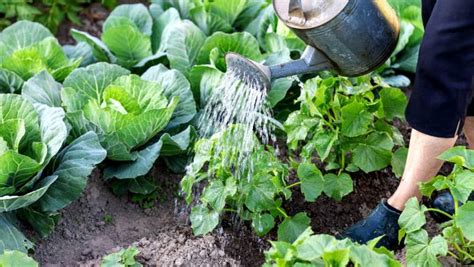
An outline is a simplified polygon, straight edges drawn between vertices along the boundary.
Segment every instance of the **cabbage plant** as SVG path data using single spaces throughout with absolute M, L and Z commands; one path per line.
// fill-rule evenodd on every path
M 19 21 L 3 30 L 0 34 L 0 92 L 12 93 L 20 90 L 22 86 L 22 82 L 45 70 L 49 72 L 56 80 L 61 81 L 74 69 L 80 64 L 82 58 L 70 60 L 66 55 L 57 40 L 46 27 L 40 24 L 28 21 Z
M 52 214 L 63 208 L 77 198 L 85 187 L 87 178 L 94 166 L 102 161 L 105 157 L 105 151 L 100 145 L 97 135 L 92 132 L 86 132 L 63 148 L 68 134 L 65 118 L 65 113 L 63 109 L 49 106 L 31 101 L 35 97 L 12 94 L 0 94 L 0 234 L 1 238 L 0 247 L 0 253 L 5 249 L 26 250 L 32 245 L 16 227 L 16 216 L 20 217 L 30 224 L 42 236 L 48 235 L 56 221 Z M 41 76 L 35 80 L 28 81 L 24 87 L 45 84 Z M 32 89 L 25 92 L 36 93 Z
M 155 82 L 163 79 L 168 72 L 164 67 L 154 69 L 147 73 L 144 79 L 119 66 L 106 63 L 97 63 L 87 67 L 77 69 L 66 78 L 62 92 L 62 102 L 67 112 L 67 116 L 72 126 L 72 136 L 78 136 L 90 130 L 94 131 L 99 135 L 101 143 L 107 151 L 107 157 L 111 162 L 105 170 L 105 178 L 129 179 L 144 175 L 149 171 L 160 154 L 164 141 L 155 139 L 168 125 L 172 119 L 179 119 L 180 115 L 176 113 L 179 100 L 181 96 L 186 97 L 186 94 L 178 89 L 172 90 L 174 84 L 166 84 L 163 80 L 161 83 Z M 171 144 L 173 140 L 168 134 L 166 140 L 166 145 Z M 180 106 L 181 111 L 187 107 Z M 192 98 L 191 93 L 187 98 Z M 167 76 L 170 80 L 173 76 Z

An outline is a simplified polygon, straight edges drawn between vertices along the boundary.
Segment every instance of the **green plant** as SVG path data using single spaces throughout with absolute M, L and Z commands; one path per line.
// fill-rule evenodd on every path
M 402 266 L 395 258 L 393 253 L 383 248 L 375 248 L 375 244 L 377 243 L 377 239 L 370 242 L 366 245 L 361 245 L 354 243 L 347 239 L 342 240 L 338 240 L 332 236 L 323 234 L 317 235 L 313 235 L 312 229 L 308 228 L 293 243 L 278 241 L 271 241 L 272 248 L 265 253 L 266 261 L 265 266 L 277 266 L 281 267 L 292 266 L 369 266 Z
M 452 215 L 447 214 L 440 210 L 432 208 L 428 208 L 424 205 L 420 205 L 416 198 L 410 199 L 399 220 L 401 228 L 400 233 L 400 238 L 405 237 L 405 242 L 407 249 L 406 259 L 409 266 L 442 266 L 438 259 L 440 257 L 449 255 L 462 264 L 472 264 L 474 261 L 474 226 L 473 222 L 474 214 L 474 201 L 468 201 L 469 195 L 474 191 L 474 151 L 461 147 L 456 147 L 447 151 L 440 155 L 439 159 L 449 162 L 454 163 L 454 169 L 449 175 L 445 176 L 440 175 L 435 177 L 430 181 L 420 185 L 420 191 L 425 197 L 430 197 L 434 191 L 445 190 L 449 190 L 453 197 L 455 205 L 454 214 Z M 436 236 L 431 239 L 428 234 L 423 228 L 426 223 L 425 213 L 429 211 L 440 213 L 451 219 L 441 225 L 442 230 L 441 234 Z
M 400 33 L 398 43 L 391 57 L 378 71 L 383 77 L 385 82 L 395 87 L 409 87 L 411 80 L 399 72 L 410 73 L 415 73 L 418 60 L 420 46 L 424 33 L 424 28 L 421 11 L 421 1 L 413 0 L 388 0 L 397 13 L 400 19 Z
M 0 267 L 15 267 L 19 266 L 24 267 L 37 267 L 38 263 L 26 254 L 19 251 L 4 250 L 2 254 L 0 254 Z
M 40 24 L 27 21 L 19 21 L 5 29 L 0 34 L 0 92 L 7 93 L 19 92 L 24 82 L 42 71 L 47 70 L 57 81 L 63 81 L 68 74 L 80 64 L 81 59 L 72 60 L 68 59 L 59 43 L 49 31 L 49 30 Z
M 101 267 L 141 267 L 142 265 L 138 262 L 135 260 L 136 254 L 137 256 L 140 252 L 137 248 L 132 246 L 126 249 L 123 249 L 118 252 L 114 253 L 112 253 L 104 257 L 101 263 Z
M 117 0 L 102 0 L 98 1 L 88 0 L 6 0 L 0 3 L 0 14 L 3 14 L 4 18 L 0 19 L 0 29 L 10 25 L 13 21 L 20 20 L 28 20 L 37 21 L 43 24 L 53 32 L 56 33 L 60 24 L 66 20 L 66 19 L 77 25 L 82 24 L 78 15 L 84 6 L 93 2 L 99 2 L 107 8 L 112 8 L 117 4 Z
M 237 144 L 229 140 L 242 140 L 244 126 L 232 126 L 223 132 L 217 133 L 208 139 L 201 139 L 196 144 L 194 161 L 189 165 L 187 174 L 183 179 L 181 183 L 182 188 L 186 195 L 186 201 L 191 204 L 193 194 L 193 188 L 200 188 L 200 184 L 205 186 L 199 198 L 199 204 L 193 207 L 191 214 L 191 222 L 195 234 L 200 235 L 208 233 L 218 225 L 221 215 L 225 213 L 235 213 L 243 220 L 252 222 L 252 226 L 258 235 L 264 235 L 274 228 L 276 222 L 282 220 L 278 232 L 279 237 L 283 240 L 293 241 L 311 222 L 305 213 L 300 213 L 292 217 L 288 216 L 282 207 L 282 201 L 291 198 L 291 192 L 286 186 L 286 178 L 288 174 L 288 167 L 277 159 L 273 149 L 260 144 L 256 137 L 249 144 L 249 151 L 245 152 L 245 157 L 241 159 L 241 152 Z M 241 163 L 246 160 L 246 164 Z
M 64 121 L 65 113 L 61 108 L 50 107 L 35 101 L 37 97 L 41 98 L 36 89 L 44 86 L 49 90 L 49 86 L 54 80 L 46 72 L 42 72 L 25 83 L 24 96 L 11 94 L 0 94 L 0 235 L 3 239 L 0 243 L 0 252 L 9 249 L 24 251 L 31 247 L 31 242 L 16 228 L 16 218 L 20 218 L 31 225 L 38 233 L 42 237 L 50 233 L 58 219 L 57 212 L 79 197 L 93 168 L 105 158 L 105 152 L 100 145 L 97 135 L 92 132 L 87 132 L 73 140 L 63 149 L 68 133 L 67 127 Z
M 298 176 L 301 181 L 303 193 L 308 201 L 313 201 L 323 192 L 332 197 L 339 200 L 352 191 L 352 182 L 349 173 L 362 170 L 367 173 L 379 170 L 391 165 L 396 175 L 401 175 L 404 167 L 403 159 L 406 155 L 403 139 L 398 129 L 391 125 L 392 120 L 396 118 L 403 118 L 407 99 L 403 92 L 395 88 L 386 87 L 376 81 L 378 77 L 365 76 L 354 78 L 346 78 L 329 75 L 324 75 L 306 82 L 298 100 L 301 104 L 300 109 L 290 114 L 285 124 L 288 146 L 293 153 L 300 152 L 299 159 L 302 163 L 298 168 Z M 312 164 L 314 160 L 327 173 L 323 175 L 319 169 Z M 395 147 L 401 148 L 393 154 Z

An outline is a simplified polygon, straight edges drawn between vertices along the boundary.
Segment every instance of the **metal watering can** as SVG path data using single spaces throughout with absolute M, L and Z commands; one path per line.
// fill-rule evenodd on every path
M 396 47 L 400 30 L 400 25 L 397 15 L 386 0 L 275 0 L 273 3 L 276 14 L 290 29 L 308 45 L 300 59 L 272 66 L 265 66 L 245 58 L 235 53 L 227 53 L 226 60 L 228 68 L 235 73 L 246 83 L 255 84 L 269 91 L 273 79 L 291 76 L 299 74 L 315 73 L 325 70 L 332 70 L 340 75 L 352 77 L 362 75 L 371 72 L 387 61 Z

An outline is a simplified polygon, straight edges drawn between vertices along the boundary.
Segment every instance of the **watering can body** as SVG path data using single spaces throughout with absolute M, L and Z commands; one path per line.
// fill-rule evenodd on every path
M 273 66 L 264 66 L 232 54 L 227 57 L 228 66 L 238 72 L 242 73 L 256 83 L 264 81 L 265 87 L 269 88 L 271 80 L 278 78 L 307 73 L 314 73 L 330 69 L 343 76 L 358 76 L 371 72 L 386 62 L 396 47 L 400 30 L 400 25 L 398 17 L 386 0 L 274 0 L 273 4 L 276 13 L 280 20 L 284 23 L 309 46 L 300 59 Z

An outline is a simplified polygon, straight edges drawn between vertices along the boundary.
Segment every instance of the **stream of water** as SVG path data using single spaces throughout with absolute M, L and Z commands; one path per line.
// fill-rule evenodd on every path
M 236 125 L 239 127 L 237 131 L 232 131 L 218 139 L 214 151 L 215 155 L 225 156 L 223 160 L 226 166 L 237 166 L 237 169 L 244 170 L 251 170 L 245 174 L 251 177 L 252 169 L 249 155 L 256 145 L 255 135 L 261 143 L 266 144 L 275 139 L 273 133 L 274 127 L 271 110 L 268 104 L 267 97 L 267 90 L 261 88 L 256 84 L 249 83 L 246 79 L 232 72 L 227 72 L 224 76 L 219 86 L 214 89 L 208 100 L 202 115 L 198 122 L 198 128 L 199 132 L 202 137 L 210 137 L 211 135 L 225 130 Z M 240 173 L 234 174 L 239 178 Z

